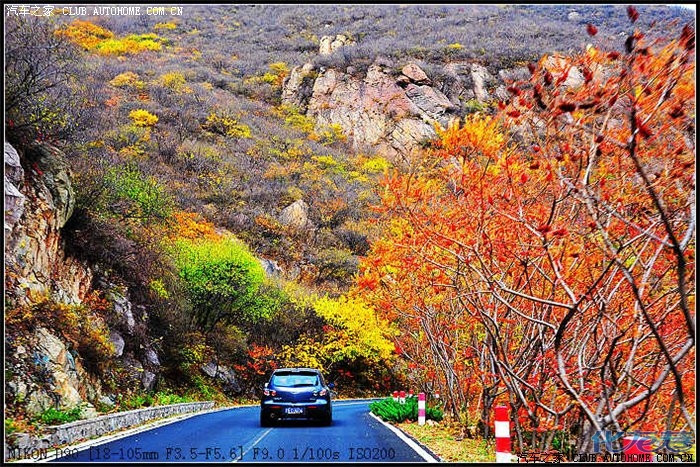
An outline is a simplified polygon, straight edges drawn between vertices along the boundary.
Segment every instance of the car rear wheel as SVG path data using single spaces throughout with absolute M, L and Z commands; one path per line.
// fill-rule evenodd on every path
M 332 412 L 329 411 L 321 420 L 321 421 L 324 426 L 330 426 L 332 423 Z
M 269 416 L 269 414 L 267 414 L 261 411 L 260 416 L 260 426 L 263 427 L 269 427 L 273 424 Z

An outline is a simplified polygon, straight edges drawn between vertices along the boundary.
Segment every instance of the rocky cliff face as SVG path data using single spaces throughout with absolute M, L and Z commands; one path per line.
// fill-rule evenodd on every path
M 61 232 L 73 212 L 75 201 L 70 172 L 63 155 L 58 149 L 46 144 L 36 144 L 20 152 L 5 142 L 5 214 L 6 320 L 9 313 L 26 310 L 43 301 L 48 301 L 55 306 L 79 306 L 96 288 L 106 292 L 110 305 L 109 316 L 96 318 L 109 322 L 113 328 L 110 336 L 117 368 L 138 370 L 136 377 L 146 387 L 152 387 L 160 363 L 154 350 L 150 348 L 138 349 L 137 339 L 128 337 L 137 326 L 145 326 L 143 313 L 133 312 L 127 291 L 110 283 L 92 268 L 67 254 Z M 68 409 L 83 405 L 83 417 L 95 416 L 95 404 L 114 404 L 98 376 L 86 370 L 83 358 L 59 330 L 53 328 L 49 317 L 34 316 L 30 319 L 16 319 L 16 325 L 6 323 L 6 369 L 9 375 L 6 379 L 7 405 L 12 409 L 20 409 L 30 416 L 37 416 L 49 408 Z M 124 389 L 134 383 L 123 378 Z M 125 346 L 124 333 L 131 346 Z
M 315 119 L 317 126 L 339 125 L 356 150 L 369 150 L 378 151 L 391 159 L 398 160 L 409 155 L 427 140 L 435 137 L 435 125 L 446 126 L 451 119 L 459 117 L 473 108 L 499 100 L 507 100 L 511 98 L 506 89 L 511 82 L 530 78 L 527 67 L 500 70 L 494 75 L 482 64 L 466 61 L 451 62 L 441 67 L 439 82 L 433 81 L 416 63 L 408 63 L 399 71 L 375 61 L 363 76 L 358 76 L 352 65 L 344 69 L 320 67 L 310 63 L 295 67 L 283 83 L 282 96 L 283 103 L 297 108 L 301 112 Z M 345 37 L 322 37 L 319 55 L 327 55 L 341 48 L 355 45 Z M 557 78 L 566 68 L 566 59 L 552 55 L 543 64 Z M 574 68 L 568 71 L 567 86 L 578 86 L 582 81 L 581 73 Z
M 19 303 L 29 303 L 32 296 L 56 295 L 59 300 L 69 303 L 80 303 L 92 281 L 92 271 L 71 258 L 65 255 L 61 244 L 60 231 L 72 214 L 75 201 L 67 166 L 57 149 L 47 145 L 36 145 L 28 148 L 26 160 L 27 169 L 22 168 L 18 154 L 12 146 L 5 142 L 5 166 L 6 170 L 5 189 L 6 210 L 5 215 L 5 263 L 10 281 L 10 292 L 16 292 L 13 298 Z
M 371 65 L 362 80 L 348 73 L 333 69 L 317 70 L 310 63 L 293 70 L 284 85 L 282 98 L 284 103 L 295 106 L 308 116 L 313 117 L 319 127 L 335 124 L 340 126 L 357 151 L 369 149 L 378 150 L 390 157 L 397 158 L 407 155 L 425 140 L 434 136 L 434 124 L 446 125 L 455 114 L 455 106 L 441 91 L 432 86 L 422 70 L 415 64 L 408 65 L 399 73 L 377 64 Z

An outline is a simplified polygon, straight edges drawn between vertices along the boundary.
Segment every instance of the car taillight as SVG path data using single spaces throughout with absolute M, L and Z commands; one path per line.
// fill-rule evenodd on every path
M 275 390 L 265 389 L 264 391 L 264 395 L 267 396 L 276 396 L 277 392 Z
M 327 390 L 325 389 L 320 390 L 322 391 L 316 391 L 314 392 L 314 396 L 318 397 L 319 396 L 326 396 L 327 394 Z

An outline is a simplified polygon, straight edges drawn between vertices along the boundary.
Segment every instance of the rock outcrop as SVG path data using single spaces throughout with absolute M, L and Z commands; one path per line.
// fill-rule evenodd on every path
M 300 199 L 291 204 L 282 210 L 278 218 L 279 222 L 284 225 L 300 230 L 309 228 L 313 228 L 313 225 L 308 217 L 309 207 L 307 203 Z
M 201 367 L 202 372 L 211 378 L 218 380 L 223 384 L 224 391 L 229 394 L 239 394 L 242 390 L 237 378 L 235 371 L 223 365 L 219 365 L 215 362 L 209 362 Z
M 5 194 L 5 222 L 4 226 L 5 232 L 5 242 L 7 242 L 17 221 L 23 216 L 26 197 L 19 190 L 24 177 L 24 171 L 20 163 L 19 156 L 16 151 L 9 143 L 5 142 L 4 154 L 5 164 L 4 186 Z
M 316 120 L 318 126 L 339 125 L 356 150 L 375 149 L 382 151 L 389 157 L 398 158 L 409 153 L 434 134 L 434 124 L 446 125 L 454 115 L 454 104 L 438 89 L 430 85 L 430 80 L 422 69 L 415 64 L 406 65 L 400 74 L 377 64 L 371 65 L 363 79 L 336 69 L 315 70 L 310 63 L 300 68 L 295 68 L 285 82 L 282 97 L 285 104 L 292 105 Z
M 131 304 L 126 290 L 97 277 L 94 269 L 66 253 L 62 230 L 74 212 L 75 196 L 71 182 L 71 174 L 64 156 L 57 148 L 47 144 L 34 144 L 19 152 L 5 142 L 5 204 L 5 230 L 6 302 L 7 310 L 29 309 L 37 303 L 47 301 L 53 307 L 79 306 L 97 288 L 107 291 L 105 295 L 112 304 L 110 329 L 107 338 L 114 348 L 113 358 L 120 358 L 115 364 L 129 370 L 129 359 L 138 347 L 137 333 L 145 330 L 144 314 Z M 14 410 L 19 404 L 28 416 L 38 416 L 49 408 L 68 409 L 81 406 L 83 419 L 96 415 L 94 405 L 106 397 L 102 383 L 79 354 L 70 338 L 47 317 L 37 315 L 35 324 L 17 328 L 6 324 L 6 369 L 9 375 L 6 382 L 9 404 Z M 141 358 L 145 361 L 137 375 L 144 387 L 153 387 L 160 363 L 154 349 L 148 347 Z M 123 338 L 129 334 L 130 343 Z
M 355 43 L 352 39 L 345 35 L 340 34 L 335 36 L 324 36 L 320 39 L 319 50 L 319 55 L 328 55 L 345 46 L 354 45 Z
M 75 198 L 67 165 L 58 149 L 46 144 L 30 146 L 26 155 L 26 170 L 18 163 L 17 152 L 6 142 L 5 151 L 6 179 L 5 195 L 6 205 L 12 206 L 9 217 L 6 210 L 5 230 L 6 240 L 5 248 L 6 270 L 11 273 L 10 290 L 13 299 L 21 303 L 28 303 L 31 296 L 52 296 L 67 303 L 80 303 L 90 287 L 93 276 L 91 269 L 65 254 L 60 233 L 74 209 Z
M 279 278 L 284 272 L 277 261 L 272 260 L 264 258 L 260 258 L 259 261 L 264 270 L 267 277 L 275 278 Z
M 493 81 L 493 77 L 483 65 L 475 64 L 471 64 L 470 71 L 473 84 L 473 91 L 476 99 L 481 102 L 487 101 L 490 97 L 487 86 Z
M 63 304 L 80 304 L 91 288 L 94 273 L 90 268 L 65 253 L 61 231 L 73 212 L 75 201 L 68 168 L 62 153 L 55 147 L 44 144 L 36 144 L 29 147 L 23 157 L 9 144 L 5 143 L 6 186 L 5 193 L 6 205 L 11 206 L 5 222 L 5 262 L 7 274 L 6 297 L 8 308 L 30 305 L 38 300 L 47 299 Z M 54 330 L 42 326 L 36 328 L 31 335 L 15 336 L 10 328 L 6 330 L 9 369 L 15 377 L 9 379 L 7 387 L 15 401 L 21 401 L 29 414 L 37 415 L 51 407 L 63 409 L 83 406 L 83 417 L 94 416 L 95 411 L 90 402 L 101 396 L 101 384 L 85 370 L 74 348 Z
M 298 109 L 306 109 L 313 92 L 314 81 L 318 74 L 311 63 L 307 63 L 302 66 L 298 66 L 292 69 L 289 77 L 286 81 L 282 91 L 282 100 L 285 104 L 290 105 Z
M 398 71 L 383 64 L 379 58 L 369 67 L 364 75 L 358 74 L 354 65 L 343 68 L 328 68 L 310 63 L 295 67 L 283 83 L 282 100 L 284 104 L 295 107 L 300 112 L 315 119 L 318 129 L 333 124 L 339 126 L 357 151 L 378 151 L 397 162 L 435 136 L 435 125 L 446 126 L 451 120 L 475 109 L 486 108 L 497 100 L 509 100 L 512 96 L 505 90 L 511 82 L 530 78 L 527 67 L 500 70 L 493 74 L 483 64 L 472 61 L 455 61 L 444 65 L 433 79 L 416 63 L 407 63 Z M 345 36 L 326 36 L 321 39 L 319 54 L 327 55 L 350 44 Z M 566 71 L 566 62 L 560 57 L 550 57 L 544 65 L 556 78 Z M 566 86 L 578 86 L 584 81 L 581 72 L 575 68 L 571 68 L 565 81 Z

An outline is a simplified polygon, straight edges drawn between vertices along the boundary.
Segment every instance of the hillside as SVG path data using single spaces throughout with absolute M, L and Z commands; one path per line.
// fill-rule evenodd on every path
M 577 140 L 540 140 L 548 116 L 519 117 L 554 104 L 593 113 L 604 96 L 616 125 L 626 110 L 606 93 L 621 83 L 610 81 L 619 54 L 631 54 L 629 40 L 651 44 L 644 57 L 654 56 L 657 45 L 688 34 L 691 11 L 659 6 L 640 7 L 636 24 L 623 6 L 398 6 L 275 6 L 185 6 L 182 16 L 7 18 L 5 183 L 6 427 L 26 432 L 55 417 L 92 417 L 95 413 L 184 400 L 216 400 L 222 403 L 258 397 L 268 370 L 281 366 L 321 367 L 343 396 L 379 394 L 409 384 L 456 394 L 446 409 L 469 426 L 488 421 L 489 414 L 468 409 L 474 399 L 489 407 L 505 387 L 516 393 L 513 376 L 497 378 L 498 368 L 537 373 L 485 358 L 497 332 L 472 318 L 492 306 L 458 293 L 486 286 L 461 270 L 467 249 L 487 237 L 507 253 L 480 252 L 495 269 L 478 273 L 528 276 L 532 271 L 509 269 L 523 258 L 503 258 L 525 246 L 470 215 L 482 208 L 459 196 L 485 189 L 448 172 L 463 152 L 461 169 L 487 172 L 494 187 L 510 186 L 492 166 L 514 156 L 516 144 L 549 154 Z M 539 344 L 516 346 L 522 336 L 514 329 L 498 352 L 515 352 L 527 362 L 539 357 Z M 546 198 L 529 191 L 521 193 L 526 210 Z M 481 354 L 477 382 L 464 376 L 469 364 Z M 528 153 L 514 167 L 540 168 L 535 156 Z M 674 230 L 687 223 L 680 206 L 671 215 Z M 600 89 L 593 102 L 581 90 L 592 82 Z M 507 112 L 506 131 L 488 125 Z M 509 226 L 534 245 L 535 240 L 518 224 Z M 653 294 L 638 301 L 653 308 L 660 298 Z M 505 202 L 503 223 L 516 216 Z M 555 286 L 545 300 L 563 300 Z M 683 74 L 677 89 L 691 95 Z M 680 148 L 678 164 L 686 164 L 687 149 Z M 633 187 L 620 184 L 619 191 L 629 197 Z M 519 323 L 531 336 L 541 331 Z M 528 172 L 520 185 L 538 178 Z M 468 122 L 480 128 L 470 137 Z M 534 398 L 553 395 L 543 388 Z

